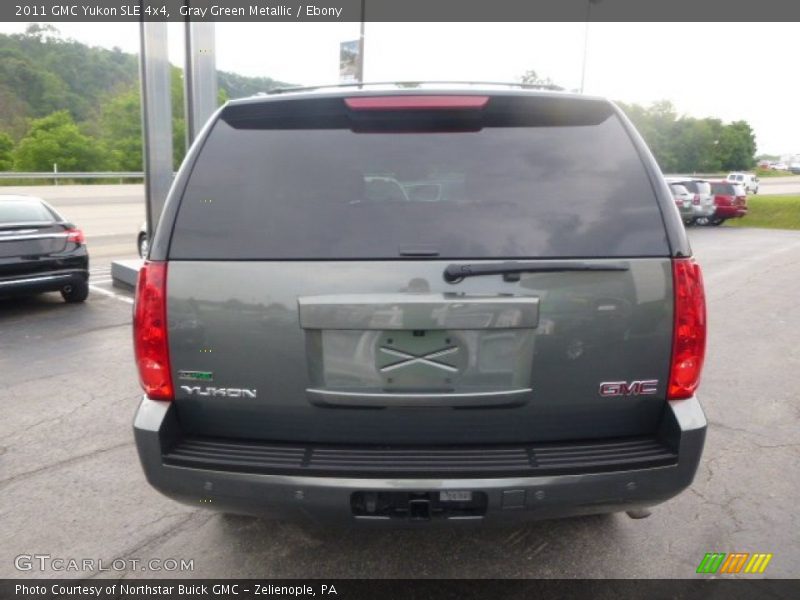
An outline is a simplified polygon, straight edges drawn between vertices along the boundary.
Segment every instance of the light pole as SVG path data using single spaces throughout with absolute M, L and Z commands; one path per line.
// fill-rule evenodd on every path
M 358 74 L 358 82 L 363 84 L 364 78 L 364 68 L 365 34 L 365 8 L 366 0 L 361 0 L 361 13 L 360 34 L 359 41 L 358 62 L 357 66 Z
M 584 92 L 588 46 L 589 23 L 591 18 L 591 6 L 600 2 L 602 0 L 587 0 L 587 8 L 584 37 L 584 44 L 581 79 L 580 93 Z

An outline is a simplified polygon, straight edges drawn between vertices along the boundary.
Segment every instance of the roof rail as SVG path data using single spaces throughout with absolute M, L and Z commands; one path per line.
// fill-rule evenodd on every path
M 533 84 L 517 82 L 475 81 L 392 81 L 357 83 L 358 82 L 307 86 L 291 86 L 275 88 L 266 92 L 267 95 L 332 88 L 366 88 L 374 86 L 395 86 L 412 89 L 426 85 L 444 84 L 449 85 L 503 86 L 527 89 L 539 89 L 557 91 L 564 91 L 563 87 L 553 84 Z

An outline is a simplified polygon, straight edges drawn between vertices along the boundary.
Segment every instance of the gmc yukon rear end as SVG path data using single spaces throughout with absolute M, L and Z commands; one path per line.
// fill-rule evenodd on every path
M 691 484 L 702 452 L 706 422 L 696 396 L 705 347 L 705 310 L 702 280 L 668 187 L 639 135 L 616 107 L 603 99 L 504 88 L 372 89 L 368 86 L 287 93 L 230 102 L 219 111 L 189 152 L 170 194 L 137 287 L 134 330 L 136 357 L 145 394 L 133 425 L 141 461 L 150 484 L 176 500 L 230 512 L 286 517 L 303 515 L 337 522 L 462 520 L 507 521 L 644 508 L 669 499 Z

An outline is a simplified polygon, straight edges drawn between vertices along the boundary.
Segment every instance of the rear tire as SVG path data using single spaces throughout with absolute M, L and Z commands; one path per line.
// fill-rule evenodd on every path
M 137 240 L 137 247 L 140 258 L 144 259 L 147 255 L 148 249 L 149 244 L 148 243 L 147 234 L 140 234 Z
M 70 290 L 61 290 L 61 294 L 65 302 L 70 303 L 82 303 L 87 299 L 89 292 L 88 282 L 84 281 L 70 286 Z
M 695 219 L 684 219 L 683 222 L 686 227 L 692 227 L 695 223 Z
M 709 225 L 716 226 L 722 225 L 725 221 L 725 220 L 726 219 L 717 217 L 718 218 L 712 218 L 708 220 Z

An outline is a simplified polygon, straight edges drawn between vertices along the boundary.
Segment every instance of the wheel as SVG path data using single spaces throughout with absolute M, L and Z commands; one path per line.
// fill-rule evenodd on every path
M 138 237 L 137 243 L 138 251 L 140 258 L 146 258 L 148 250 L 149 242 L 148 244 L 148 239 L 146 234 L 142 233 Z
M 703 226 L 708 225 L 709 221 L 710 220 L 706 217 L 700 217 L 696 219 L 695 220 L 695 224 Z
M 79 283 L 67 286 L 66 288 L 61 290 L 61 294 L 65 302 L 70 303 L 79 303 L 83 302 L 87 299 L 89 292 L 88 282 L 84 281 Z
M 695 219 L 684 219 L 683 222 L 686 227 L 690 227 L 694 225 L 695 223 Z

